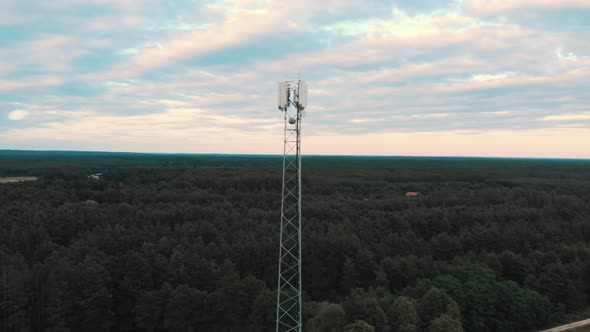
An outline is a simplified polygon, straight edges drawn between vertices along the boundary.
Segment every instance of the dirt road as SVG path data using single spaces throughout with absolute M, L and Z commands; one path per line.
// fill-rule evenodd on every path
M 579 328 L 586 327 L 590 326 L 590 319 L 585 319 L 587 320 L 584 320 L 568 324 L 541 331 L 539 332 L 566 332 L 566 331 L 570 332 L 578 331 Z

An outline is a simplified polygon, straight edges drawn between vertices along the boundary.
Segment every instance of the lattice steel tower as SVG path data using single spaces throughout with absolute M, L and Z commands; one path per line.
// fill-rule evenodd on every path
M 302 332 L 302 290 L 301 265 L 302 261 L 301 254 L 301 128 L 302 112 L 307 105 L 307 84 L 303 81 L 287 81 L 279 83 L 278 107 L 284 114 L 284 146 L 283 169 L 280 240 L 276 319 L 276 332 Z

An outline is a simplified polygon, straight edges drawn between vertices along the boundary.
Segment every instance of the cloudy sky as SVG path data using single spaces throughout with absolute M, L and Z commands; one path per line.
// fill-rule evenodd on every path
M 453 1 L 431 0 L 400 1 L 370 0 L 241 0 L 197 1 L 115 0 L 0 0 L 0 149 L 36 149 L 216 153 L 282 153 L 282 115 L 276 108 L 276 82 L 301 76 L 309 84 L 309 106 L 304 125 L 303 152 L 309 154 L 433 155 L 590 158 L 590 0 L 473 0 Z

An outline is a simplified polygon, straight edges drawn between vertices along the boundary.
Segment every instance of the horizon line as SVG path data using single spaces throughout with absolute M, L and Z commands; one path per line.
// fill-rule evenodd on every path
M 125 154 L 148 155 L 168 155 L 172 156 L 177 155 L 212 156 L 257 156 L 280 157 L 284 154 L 258 153 L 217 153 L 195 152 L 145 152 L 123 151 L 89 150 L 43 150 L 21 149 L 8 149 L 0 148 L 0 152 L 34 152 L 41 153 L 45 152 L 52 153 L 88 153 L 111 154 Z M 302 157 L 355 157 L 378 158 L 462 158 L 485 159 L 529 160 L 561 160 L 584 161 L 590 161 L 590 158 L 555 157 L 531 157 L 525 156 L 521 157 L 501 156 L 481 156 L 459 155 L 364 155 L 360 154 L 354 155 L 324 154 L 302 154 Z

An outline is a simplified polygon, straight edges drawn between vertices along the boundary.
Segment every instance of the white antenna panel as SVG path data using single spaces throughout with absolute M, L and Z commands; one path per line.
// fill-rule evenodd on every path
M 287 92 L 288 88 L 286 82 L 280 82 L 278 85 L 278 108 L 282 110 L 286 109 L 288 104 L 288 99 Z
M 308 98 L 308 89 L 307 84 L 304 80 L 299 82 L 298 93 L 298 103 L 301 108 L 305 108 L 307 106 Z

